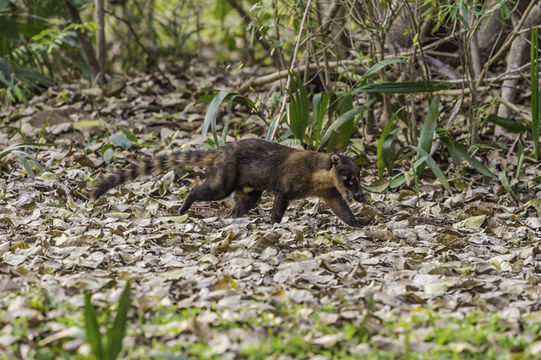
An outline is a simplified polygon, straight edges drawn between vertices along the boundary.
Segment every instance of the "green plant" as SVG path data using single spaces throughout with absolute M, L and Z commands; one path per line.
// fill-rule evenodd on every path
M 119 300 L 117 313 L 112 325 L 107 326 L 106 334 L 103 337 L 100 331 L 96 312 L 91 302 L 91 296 L 89 292 L 85 292 L 84 318 L 85 328 L 87 340 L 90 345 L 92 353 L 97 360 L 113 360 L 117 358 L 122 349 L 122 341 L 125 335 L 128 321 L 127 314 L 130 303 L 130 283 L 128 280 Z
M 206 137 L 210 127 L 214 147 L 218 147 L 224 145 L 229 127 L 230 118 L 232 110 L 234 104 L 239 104 L 247 107 L 265 121 L 263 114 L 257 109 L 255 104 L 247 97 L 234 92 L 211 89 L 206 91 L 210 93 L 203 95 L 196 100 L 195 105 L 202 103 L 209 103 L 206 113 L 201 134 L 202 140 Z M 216 118 L 219 107 L 222 102 L 227 102 L 227 114 L 221 136 L 218 135 L 216 127 Z
M 310 117 L 309 96 L 302 80 L 296 72 L 290 70 L 291 88 L 287 90 L 290 102 L 288 106 L 287 119 L 287 125 L 293 136 L 303 145 L 320 150 L 325 144 L 327 152 L 331 152 L 340 147 L 346 147 L 362 113 L 368 110 L 375 101 L 375 98 L 371 98 L 364 105 L 353 108 L 353 98 L 351 93 L 319 93 L 314 95 L 312 101 L 312 117 Z M 276 118 L 268 132 L 278 123 Z M 286 138 L 290 135 L 286 133 L 281 137 Z
M 114 156 L 114 149 L 117 148 L 130 149 L 134 145 L 143 147 L 148 146 L 147 140 L 154 137 L 151 133 L 143 136 L 139 138 L 131 131 L 124 128 L 122 131 L 124 135 L 114 135 L 110 136 L 108 142 L 104 143 L 101 149 L 101 153 L 105 163 L 109 164 Z
M 23 143 L 21 144 L 17 144 L 11 145 L 4 149 L 0 150 L 0 160 L 5 157 L 11 154 L 16 156 L 19 160 L 28 174 L 31 178 L 35 178 L 35 175 L 31 165 L 33 165 L 39 171 L 43 173 L 44 169 L 35 158 L 34 156 L 27 151 L 27 149 L 40 149 L 43 145 L 32 143 Z

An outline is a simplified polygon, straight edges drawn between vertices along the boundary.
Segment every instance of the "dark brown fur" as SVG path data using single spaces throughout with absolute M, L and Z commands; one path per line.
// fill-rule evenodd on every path
M 198 166 L 207 168 L 207 175 L 205 181 L 191 190 L 180 210 L 181 214 L 187 211 L 195 201 L 220 200 L 233 193 L 235 204 L 231 216 L 240 217 L 255 206 L 265 189 L 276 194 L 272 211 L 272 222 L 280 223 L 290 200 L 311 196 L 318 197 L 330 207 L 335 214 L 350 226 L 360 227 L 349 207 L 347 201 L 364 201 L 362 191 L 359 182 L 360 170 L 357 164 L 350 157 L 343 155 L 319 153 L 313 151 L 299 150 L 262 140 L 251 139 L 238 141 L 210 151 L 192 151 L 164 154 L 140 163 L 132 164 L 104 178 L 92 189 L 91 196 L 94 201 L 112 188 L 143 175 L 150 175 L 174 168 L 192 168 Z

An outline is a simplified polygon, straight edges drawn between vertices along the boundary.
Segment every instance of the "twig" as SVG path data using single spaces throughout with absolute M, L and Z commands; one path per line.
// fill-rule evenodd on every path
M 244 22 L 248 27 L 252 22 L 250 17 L 242 7 L 236 0 L 226 0 L 239 14 Z M 265 41 L 258 27 L 254 26 L 255 35 L 257 39 L 262 46 L 275 60 L 279 61 L 276 51 L 274 54 L 271 54 L 272 47 Z
M 304 25 L 306 21 L 308 11 L 311 5 L 312 0 L 308 0 L 303 16 L 300 26 L 298 36 L 297 34 L 297 39 L 292 57 L 290 68 L 291 72 L 295 67 L 296 60 L 302 33 L 303 33 Z M 274 139 L 275 134 L 279 124 L 278 122 L 282 118 L 285 108 L 288 96 L 285 93 L 281 105 L 280 111 L 277 118 L 277 122 L 272 131 L 270 138 L 271 140 Z M 288 89 L 290 85 L 291 77 L 288 75 L 286 86 L 286 89 Z
M 515 38 L 522 29 L 522 27 L 526 20 L 530 12 L 534 6 L 541 6 L 538 1 L 532 0 L 524 12 L 519 22 L 508 37 L 504 44 L 500 48 L 495 55 L 490 58 L 485 64 L 477 80 L 477 87 L 481 84 L 487 73 L 490 66 L 501 56 L 506 52 L 511 45 Z

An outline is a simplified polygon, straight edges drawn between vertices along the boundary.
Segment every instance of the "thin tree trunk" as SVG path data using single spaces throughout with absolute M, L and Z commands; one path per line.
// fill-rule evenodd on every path
M 100 68 L 102 72 L 101 75 L 103 79 L 106 66 L 106 52 L 105 29 L 105 22 L 104 18 L 105 8 L 104 0 L 95 0 L 96 17 L 97 23 L 100 28 L 97 34 L 97 57 Z
M 88 37 L 82 30 L 78 29 L 76 33 L 77 38 L 82 50 L 83 56 L 86 62 L 89 67 L 91 73 L 92 81 L 99 85 L 103 85 L 102 72 L 91 43 Z M 82 24 L 82 19 L 81 21 L 80 15 L 77 9 L 70 0 L 64 0 L 64 2 L 68 11 L 70 18 L 73 23 Z

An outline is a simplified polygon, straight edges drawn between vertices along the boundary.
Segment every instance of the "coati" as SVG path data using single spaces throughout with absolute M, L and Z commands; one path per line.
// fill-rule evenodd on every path
M 360 169 L 353 159 L 344 155 L 319 153 L 314 151 L 295 149 L 272 142 L 258 139 L 244 139 L 212 150 L 177 152 L 159 155 L 154 158 L 131 164 L 109 175 L 97 183 L 90 193 L 94 201 L 111 189 L 129 180 L 133 180 L 142 175 L 149 175 L 175 168 L 187 169 L 197 167 L 207 168 L 205 181 L 191 190 L 181 208 L 179 213 L 184 214 L 195 201 L 220 200 L 233 193 L 235 204 L 231 214 L 234 217 L 242 216 L 255 206 L 265 189 L 275 193 L 275 197 L 271 214 L 272 223 L 277 223 L 281 221 L 290 200 L 313 196 L 319 198 L 332 209 L 335 214 L 347 224 L 353 227 L 361 227 L 354 216 L 346 201 L 364 201 L 363 193 L 359 183 Z

